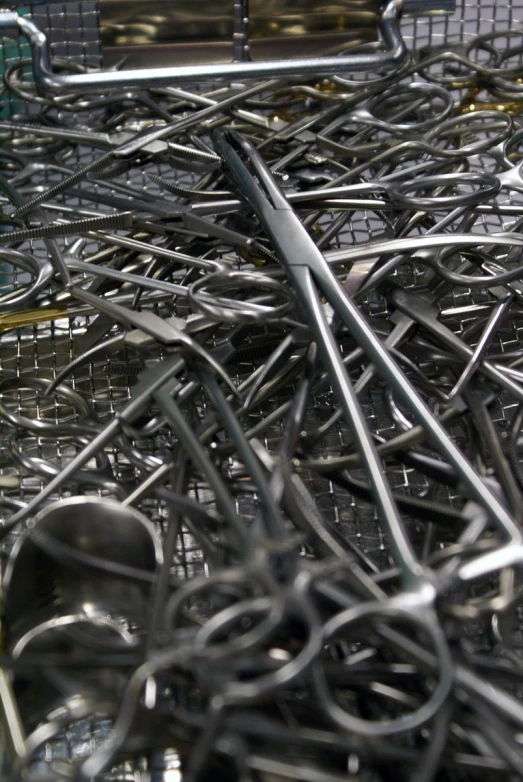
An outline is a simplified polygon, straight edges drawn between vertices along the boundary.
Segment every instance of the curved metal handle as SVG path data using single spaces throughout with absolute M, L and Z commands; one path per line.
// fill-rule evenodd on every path
M 220 63 L 118 71 L 100 71 L 77 74 L 58 74 L 53 71 L 47 38 L 31 19 L 10 11 L 0 12 L 0 35 L 23 35 L 29 39 L 31 48 L 35 81 L 45 91 L 55 93 L 102 91 L 115 88 L 146 87 L 200 81 L 225 79 L 231 81 L 239 79 L 299 75 L 320 75 L 333 73 L 391 69 L 399 67 L 407 57 L 407 49 L 399 28 L 399 20 L 403 4 L 401 0 L 387 0 L 380 17 L 379 27 L 386 49 L 380 52 L 366 52 L 343 56 L 313 57 L 269 61 Z

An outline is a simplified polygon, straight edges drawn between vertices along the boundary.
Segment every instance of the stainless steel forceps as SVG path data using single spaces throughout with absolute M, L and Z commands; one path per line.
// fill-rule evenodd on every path
M 451 439 L 381 343 L 330 269 L 328 264 L 306 231 L 255 148 L 249 141 L 233 131 L 218 131 L 215 136 L 217 148 L 224 159 L 231 176 L 254 210 L 277 250 L 278 255 L 294 287 L 299 303 L 304 311 L 348 425 L 360 450 L 362 461 L 366 468 L 379 514 L 391 536 L 394 555 L 398 557 L 411 583 L 419 586 L 420 571 L 404 533 L 401 520 L 388 485 L 384 478 L 381 464 L 331 330 L 325 318 L 315 285 L 319 286 L 333 308 L 404 403 L 426 429 L 427 436 L 457 472 L 471 496 L 484 508 L 509 541 L 503 554 L 513 561 L 523 557 L 523 543 L 521 529 L 504 506 Z M 485 571 L 480 564 L 470 562 L 461 569 L 472 577 L 498 568 L 499 552 L 498 559 L 484 558 Z

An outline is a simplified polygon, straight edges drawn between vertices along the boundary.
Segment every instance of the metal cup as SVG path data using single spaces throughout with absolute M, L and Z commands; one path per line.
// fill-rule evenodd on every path
M 7 565 L 4 581 L 5 609 L 4 644 L 13 657 L 53 654 L 65 656 L 120 653 L 136 649 L 141 639 L 140 631 L 145 622 L 151 586 L 147 579 L 137 580 L 103 570 L 89 564 L 88 556 L 153 574 L 162 560 L 161 542 L 152 524 L 140 513 L 115 501 L 100 498 L 72 497 L 49 505 L 34 518 L 33 527 L 15 543 Z M 126 674 L 109 666 L 105 668 L 76 668 L 66 687 L 32 676 L 16 676 L 14 683 L 22 714 L 33 724 L 44 716 L 39 706 L 77 694 L 108 704 L 125 683 Z M 73 555 L 77 553 L 88 557 L 83 561 Z M 26 700 L 24 694 L 29 688 L 31 693 Z

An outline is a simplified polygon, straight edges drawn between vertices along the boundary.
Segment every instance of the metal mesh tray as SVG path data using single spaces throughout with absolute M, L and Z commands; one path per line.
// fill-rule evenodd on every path
M 58 317 L 53 322 L 34 325 L 0 335 L 0 379 L 28 375 L 51 378 L 74 357 L 91 319 Z M 509 29 L 523 17 L 523 2 L 467 2 L 461 0 L 454 16 L 413 17 L 403 20 L 402 31 L 409 45 L 418 49 L 430 44 L 460 41 L 497 28 Z M 91 2 L 55 3 L 28 8 L 51 37 L 53 54 L 58 57 L 66 57 L 96 66 L 100 59 L 96 4 Z M 373 510 L 325 479 L 311 478 L 311 488 L 320 509 L 330 520 L 344 527 L 354 535 L 365 554 L 380 566 L 386 563 L 388 556 L 383 535 Z M 121 408 L 129 396 L 136 375 L 124 355 L 83 367 L 71 379 L 72 385 L 89 398 L 101 419 L 106 420 Z M 107 730 L 107 726 L 94 720 L 86 720 L 65 735 L 46 744 L 37 765 L 48 769 L 60 758 L 89 756 Z M 143 782 L 176 782 L 181 779 L 176 751 L 166 749 L 146 759 L 129 761 L 105 776 L 104 780 Z M 27 415 L 74 417 L 74 412 L 65 401 L 44 399 L 38 392 L 29 389 L 4 394 L 2 398 L 18 412 Z M 205 556 L 189 531 L 185 530 L 172 568 L 178 575 L 187 577 L 206 572 Z M 75 447 L 40 437 L 24 443 L 25 450 L 62 466 L 76 454 Z M 444 303 L 443 309 L 462 307 L 464 312 L 445 321 L 457 334 L 462 333 L 471 322 L 466 307 L 484 300 L 485 294 L 461 289 Z M 390 424 L 389 416 L 383 413 L 384 400 L 381 394 L 369 391 L 361 401 L 373 431 L 386 435 Z M 348 244 L 373 238 L 378 227 L 367 213 L 359 212 L 349 221 L 342 236 Z M 407 493 L 420 493 L 426 480 L 414 470 L 397 468 L 388 474 L 396 490 Z M 332 407 L 330 392 L 318 396 L 308 412 L 309 420 L 319 426 L 329 418 Z M 504 351 L 521 344 L 523 324 L 519 323 L 506 324 L 499 336 L 499 348 Z M 3 40 L 2 45 L 3 69 L 30 53 L 25 43 Z M 325 456 L 349 436 L 341 424 L 318 443 L 318 453 Z M 25 500 L 44 485 L 33 479 L 22 487 L 4 488 L 2 496 Z M 140 508 L 162 529 L 166 511 L 160 504 L 147 499 Z M 501 429 L 507 426 L 511 411 L 500 396 L 495 421 Z M 143 173 L 131 181 L 123 175 L 121 181 L 154 193 L 156 187 Z M 117 474 L 122 476 L 135 468 L 116 450 L 112 456 Z M 140 445 L 151 454 L 164 452 L 169 445 L 159 436 Z M 367 302 L 367 314 L 378 321 L 384 305 L 377 296 Z M 8 433 L 0 425 L 0 463 L 7 463 Z M 485 218 L 485 231 L 504 230 L 500 217 Z M 238 378 L 249 376 L 253 365 L 247 357 L 236 368 Z M 10 98 L 9 113 L 19 115 L 28 109 L 19 101 Z M 205 412 L 205 398 L 199 397 L 193 402 L 194 415 L 201 418 Z M 404 284 L 415 280 L 420 270 L 412 268 L 402 271 Z M 258 421 L 286 398 L 282 396 L 257 413 Z M 256 514 L 249 496 L 241 512 L 247 516 Z M 206 491 L 195 485 L 193 494 L 203 503 L 207 502 Z M 90 152 L 80 151 L 77 164 L 88 163 Z M 0 470 L 3 477 L 17 477 L 11 468 Z M 31 245 L 35 253 L 44 252 L 40 243 Z M 158 304 L 158 313 L 167 314 L 166 305 Z M 190 174 L 181 184 L 189 187 L 192 181 Z M 11 538 L 4 546 L 4 555 L 12 544 Z M 276 437 L 281 433 L 278 426 L 271 435 Z M 8 286 L 11 281 L 4 278 L 0 282 Z M 270 446 L 271 430 L 265 436 Z M 416 543 L 416 528 L 411 536 Z M 154 173 L 163 174 L 159 166 Z

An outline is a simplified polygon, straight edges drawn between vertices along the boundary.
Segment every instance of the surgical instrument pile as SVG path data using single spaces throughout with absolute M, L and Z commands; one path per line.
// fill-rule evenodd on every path
M 258 82 L 249 69 L 234 82 L 143 84 L 119 69 L 100 83 L 95 70 L 63 60 L 48 62 L 48 73 L 88 76 L 38 85 L 25 58 L 6 70 L 1 100 L 23 102 L 26 110 L 0 116 L 0 534 L 3 550 L 0 689 L 4 780 L 115 780 L 279 782 L 283 780 L 457 780 L 520 779 L 523 762 L 522 644 L 523 384 L 521 330 L 523 283 L 523 75 L 521 30 L 500 28 L 456 44 L 393 48 L 397 59 L 380 59 L 392 41 L 340 53 L 339 71 L 276 72 Z M 382 23 L 401 39 L 398 1 L 384 5 Z M 37 38 L 36 25 L 25 16 L 21 27 Z M 17 14 L 2 19 L 6 31 Z

